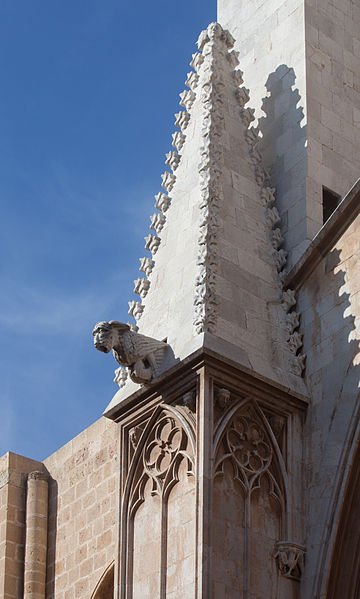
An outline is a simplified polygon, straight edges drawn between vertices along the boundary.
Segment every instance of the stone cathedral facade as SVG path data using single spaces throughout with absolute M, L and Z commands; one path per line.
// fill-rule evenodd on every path
M 119 389 L 97 422 L 41 463 L 10 453 L 0 459 L 0 596 L 6 599 L 352 599 L 360 598 L 360 471 L 359 466 L 360 282 L 360 5 L 357 0 L 219 0 L 218 20 L 201 33 L 193 52 L 172 140 L 148 235 L 135 290 L 140 300 L 130 302 L 131 325 L 111 320 L 94 325 L 95 348 L 108 353 L 113 348 Z

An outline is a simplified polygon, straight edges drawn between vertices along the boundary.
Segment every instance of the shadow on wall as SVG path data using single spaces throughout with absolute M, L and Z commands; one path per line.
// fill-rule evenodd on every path
M 58 486 L 57 481 L 50 477 L 49 478 L 49 508 L 48 531 L 47 569 L 46 596 L 49 599 L 54 599 L 55 595 L 55 571 L 56 549 L 57 527 L 58 501 Z
M 282 233 L 285 239 L 285 247 L 288 251 L 303 241 L 304 237 L 304 231 L 299 229 L 298 224 L 305 219 L 305 201 L 307 165 L 306 152 L 306 126 L 300 126 L 304 117 L 303 108 L 299 104 L 301 97 L 298 89 L 294 89 L 296 78 L 294 70 L 283 63 L 273 72 L 269 76 L 265 84 L 268 93 L 267 97 L 263 98 L 262 109 L 266 116 L 259 118 L 259 130 L 262 137 L 261 147 L 265 168 L 269 169 L 271 185 L 277 189 L 277 205 L 282 221 L 281 225 Z M 291 231 L 289 238 L 286 231 Z
M 357 599 L 359 595 L 353 595 L 353 588 L 360 589 L 359 559 L 354 560 L 354 547 L 360 547 L 360 528 L 347 528 L 347 523 L 360 522 L 360 513 L 350 515 L 351 509 L 360 510 L 360 505 L 349 501 L 348 481 L 354 469 L 359 470 L 354 457 L 359 440 L 359 418 L 360 414 L 359 395 L 360 366 L 359 359 L 360 354 L 359 331 L 356 326 L 352 298 L 356 291 L 352 284 L 356 280 L 349 266 L 342 267 L 343 260 L 342 251 L 334 248 L 324 258 L 324 270 L 309 288 L 314 320 L 305 330 L 304 349 L 308 356 L 308 381 L 312 397 L 312 405 L 308 412 L 307 428 L 312 437 L 308 449 L 308 460 L 312 467 L 309 478 L 306 482 L 307 492 L 307 513 L 313 512 L 312 521 L 315 513 L 324 514 L 324 519 L 315 520 L 322 538 L 313 539 L 314 531 L 310 533 L 313 542 L 308 546 L 307 579 L 313 581 L 313 589 L 307 589 L 308 595 L 319 599 L 324 596 L 326 585 L 330 585 L 326 595 L 334 599 Z M 313 546 L 321 548 L 317 557 L 311 554 Z M 326 501 L 329 483 L 332 489 L 328 505 Z M 324 367 L 320 366 L 325 355 L 330 358 Z M 344 554 L 344 542 L 347 538 L 351 539 Z M 348 253 L 346 263 L 350 262 Z

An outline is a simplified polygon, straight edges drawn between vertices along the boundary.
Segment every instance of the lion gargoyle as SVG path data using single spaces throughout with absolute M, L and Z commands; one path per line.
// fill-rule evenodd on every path
M 99 322 L 94 326 L 93 332 L 95 349 L 108 354 L 113 348 L 113 353 L 116 360 L 120 365 L 126 367 L 132 380 L 136 383 L 141 384 L 148 384 L 154 381 L 159 375 L 159 368 L 164 359 L 166 351 L 169 347 L 167 343 L 137 333 L 127 324 L 112 320 Z

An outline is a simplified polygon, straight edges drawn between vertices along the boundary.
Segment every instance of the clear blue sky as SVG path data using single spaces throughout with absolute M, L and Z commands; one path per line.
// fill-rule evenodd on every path
M 0 63 L 1 83 L 0 110 L 0 191 L 2 230 L 0 251 L 1 287 L 0 292 L 1 362 L 0 456 L 8 450 L 36 459 L 44 459 L 99 417 L 118 388 L 113 382 L 114 359 L 95 350 L 92 344 L 91 327 L 100 319 L 129 320 L 127 302 L 133 298 L 133 280 L 139 276 L 139 258 L 145 255 L 144 236 L 148 234 L 155 194 L 162 188 L 160 176 L 164 169 L 164 156 L 171 148 L 171 135 L 175 129 L 173 114 L 178 111 L 178 94 L 182 91 L 198 35 L 216 16 L 216 0 L 163 0 L 131 2 L 120 0 L 0 0 Z

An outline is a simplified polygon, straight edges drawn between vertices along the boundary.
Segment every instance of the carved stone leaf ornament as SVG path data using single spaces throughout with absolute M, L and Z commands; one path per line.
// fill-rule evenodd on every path
M 139 258 L 140 262 L 140 266 L 139 270 L 145 273 L 147 277 L 149 277 L 151 273 L 155 263 L 152 259 L 147 257 Z
M 179 127 L 180 130 L 183 131 L 185 130 L 189 122 L 190 118 L 190 116 L 188 112 L 184 111 L 180 111 L 179 113 L 175 114 L 175 126 Z
M 220 223 L 218 216 L 223 197 L 221 178 L 223 163 L 223 151 L 224 117 L 223 113 L 224 91 L 224 73 L 231 68 L 227 62 L 229 55 L 228 49 L 232 47 L 234 42 L 232 36 L 217 23 L 213 23 L 199 35 L 198 46 L 203 53 L 203 60 L 199 74 L 200 98 L 203 109 L 202 134 L 203 138 L 199 167 L 201 196 L 200 207 L 201 212 L 197 262 L 199 269 L 195 282 L 194 309 L 195 307 L 194 325 L 196 333 L 209 332 L 215 332 L 218 312 L 218 300 L 216 294 L 216 276 L 218 259 L 217 254 L 217 233 Z M 242 80 L 242 75 L 240 71 L 234 76 L 237 81 Z M 231 57 L 229 63 L 233 65 L 234 61 Z
M 114 374 L 115 374 L 114 382 L 122 389 L 125 385 L 128 377 L 128 373 L 124 368 L 120 367 L 116 369 Z
M 155 205 L 156 208 L 163 213 L 167 211 L 170 205 L 171 200 L 170 199 L 164 192 L 159 192 L 155 197 L 156 202 Z
M 128 301 L 129 309 L 128 314 L 133 317 L 136 319 L 134 320 L 139 320 L 143 312 L 144 307 L 143 306 L 140 302 L 133 300 L 129 302 Z
M 172 144 L 176 149 L 179 153 L 180 152 L 182 148 L 185 141 L 185 135 L 181 132 L 183 131 L 176 131 L 172 136 Z
M 152 235 L 154 234 L 149 234 L 148 236 L 144 238 L 146 243 L 144 248 L 148 250 L 154 255 L 157 251 L 161 241 L 159 237 Z
M 162 230 L 166 221 L 166 217 L 161 213 L 155 213 L 150 217 L 151 223 L 150 227 L 158 233 L 160 233 Z

